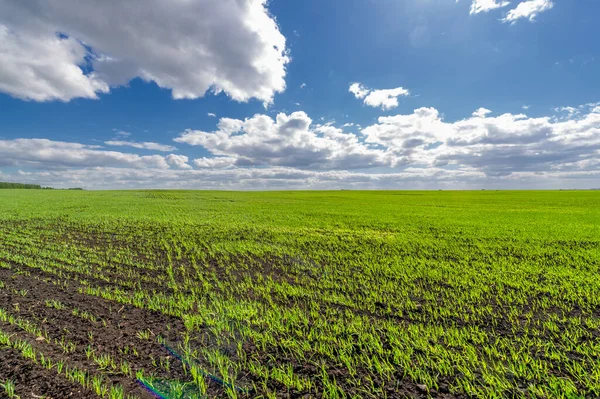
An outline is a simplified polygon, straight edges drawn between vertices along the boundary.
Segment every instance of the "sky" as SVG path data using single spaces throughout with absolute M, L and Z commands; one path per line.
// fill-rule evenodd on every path
M 577 189 L 600 188 L 600 47 L 600 0 L 179 0 L 0 0 L 0 181 L 33 183 L 60 188 L 112 189 L 165 188 L 248 190 L 293 189 Z

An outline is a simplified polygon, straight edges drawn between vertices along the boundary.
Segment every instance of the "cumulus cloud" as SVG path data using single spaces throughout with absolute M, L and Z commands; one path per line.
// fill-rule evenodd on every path
M 86 50 L 82 44 L 71 38 L 60 38 L 55 35 L 38 36 L 34 33 L 30 32 L 19 33 L 13 32 L 1 23 L 2 16 L 0 11 L 0 76 L 0 91 L 21 99 L 39 101 L 57 100 L 68 101 L 76 97 L 96 99 L 98 93 L 106 93 L 110 90 L 108 84 L 98 77 L 96 73 L 85 74 L 79 66 L 85 63 Z
M 165 159 L 168 164 L 180 169 L 191 169 L 192 167 L 188 164 L 189 158 L 186 156 L 180 155 L 170 154 L 168 155 L 167 155 Z
M 471 167 L 490 176 L 505 176 L 526 172 L 546 172 L 560 169 L 562 165 L 569 163 L 575 165 L 579 162 L 598 158 L 600 143 L 600 110 L 595 107 L 587 107 L 584 114 L 579 117 L 565 120 L 551 116 L 536 118 L 530 118 L 523 114 L 503 114 L 496 117 L 482 117 L 479 109 L 472 117 L 454 122 L 446 122 L 435 108 L 422 108 L 415 110 L 413 114 L 379 118 L 379 123 L 363 129 L 366 143 L 374 143 L 386 148 L 403 163 L 428 165 L 438 167 Z M 578 164 L 581 168 L 589 164 Z
M 509 11 L 505 18 L 503 20 L 504 22 L 515 23 L 518 19 L 525 18 L 534 21 L 536 16 L 540 13 L 549 10 L 553 8 L 554 4 L 551 0 L 528 0 L 518 4 L 517 7 Z
M 25 2 L 1 1 L 0 6 L 0 90 L 18 98 L 38 101 L 59 100 L 67 101 L 77 97 L 96 98 L 99 93 L 107 93 L 110 87 L 125 84 L 136 76 L 171 91 L 174 99 L 192 99 L 204 96 L 206 92 L 225 93 L 236 101 L 245 101 L 254 98 L 269 104 L 275 94 L 285 90 L 286 65 L 289 61 L 285 38 L 268 12 L 266 0 L 196 0 L 174 1 L 154 0 L 106 1 L 84 0 L 69 2 L 34 0 Z
M 227 157 L 235 160 L 235 166 L 284 166 L 311 169 L 355 169 L 389 165 L 390 161 L 386 157 L 383 151 L 369 148 L 359 141 L 356 135 L 341 132 L 342 130 L 329 125 L 312 126 L 312 121 L 305 112 L 299 111 L 288 115 L 281 113 L 274 119 L 266 115 L 257 115 L 244 120 L 222 118 L 218 125 L 218 130 L 211 132 L 188 130 L 174 141 L 197 146 L 202 146 L 216 156 Z
M 580 168 L 591 167 L 591 163 L 576 163 L 596 158 L 600 150 L 600 107 L 593 103 L 578 108 L 580 113 L 573 118 L 559 118 L 554 115 L 532 119 L 523 114 L 504 114 L 492 117 L 491 110 L 480 108 L 467 118 L 448 123 L 436 108 L 419 108 L 412 113 L 380 117 L 377 123 L 362 129 L 359 134 L 346 133 L 331 124 L 312 126 L 312 121 L 305 113 L 279 114 L 275 120 L 265 115 L 257 115 L 245 120 L 222 118 L 215 132 L 187 131 L 174 141 L 203 147 L 219 158 L 204 158 L 193 161 L 196 166 L 202 168 L 216 168 L 287 167 L 306 170 L 348 170 L 374 168 L 469 168 L 488 176 L 505 176 L 528 172 L 545 172 L 559 169 L 568 163 Z
M 362 99 L 366 97 L 369 94 L 370 90 L 365 87 L 360 83 L 355 82 L 350 85 L 349 90 L 350 92 L 354 94 L 357 99 Z
M 349 91 L 358 99 L 362 99 L 365 104 L 372 107 L 379 107 L 384 110 L 388 110 L 398 106 L 398 97 L 409 95 L 409 90 L 400 87 L 393 89 L 372 90 L 359 83 L 352 83 L 349 88 Z
M 175 151 L 176 147 L 170 145 L 166 145 L 152 142 L 138 142 L 128 141 L 113 140 L 109 141 L 105 141 L 104 144 L 111 146 L 122 146 L 156 151 L 167 152 Z
M 474 112 L 473 112 L 472 116 L 477 117 L 483 118 L 485 117 L 492 112 L 491 110 L 484 108 L 479 108 L 479 109 Z
M 419 108 L 410 113 L 379 117 L 377 122 L 354 133 L 345 133 L 333 123 L 314 125 L 306 113 L 279 114 L 275 118 L 259 114 L 244 120 L 221 118 L 214 132 L 188 130 L 181 134 L 175 141 L 205 148 L 210 154 L 193 159 L 177 154 L 144 156 L 105 150 L 98 146 L 37 139 L 0 140 L 0 167 L 5 167 L 3 179 L 60 186 L 80 186 L 88 188 L 154 187 L 264 189 L 279 188 L 520 188 L 598 187 L 600 176 L 600 104 L 591 103 L 576 107 L 577 114 L 569 115 L 569 109 L 559 110 L 562 114 L 537 117 L 508 113 L 495 116 L 488 109 L 480 108 L 464 119 L 447 121 L 437 109 L 430 107 Z
M 401 87 L 393 89 L 375 90 L 372 91 L 365 97 L 364 102 L 367 105 L 374 107 L 380 107 L 385 110 L 389 110 L 398 106 L 398 96 L 405 96 L 409 94 L 409 91 Z
M 470 10 L 470 15 L 477 14 L 483 12 L 488 12 L 492 10 L 508 6 L 511 3 L 507 1 L 495 0 L 473 0 Z
M 435 154 L 425 149 L 448 139 L 451 135 L 451 130 L 443 121 L 437 110 L 433 108 L 421 108 L 408 115 L 398 115 L 378 118 L 379 123 L 366 127 L 362 131 L 365 137 L 365 142 L 375 144 L 387 149 L 387 153 L 392 154 L 396 163 L 409 164 L 416 162 L 433 164 L 431 157 Z

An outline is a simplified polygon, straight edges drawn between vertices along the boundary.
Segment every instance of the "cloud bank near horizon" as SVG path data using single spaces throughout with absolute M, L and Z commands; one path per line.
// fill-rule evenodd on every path
M 105 146 L 37 139 L 0 140 L 0 167 L 12 169 L 2 177 L 63 187 L 77 185 L 88 188 L 154 187 L 267 189 L 274 188 L 440 188 L 520 187 L 555 188 L 564 186 L 565 182 L 575 188 L 587 188 L 600 180 L 600 104 L 586 104 L 581 106 L 559 108 L 552 116 L 530 117 L 522 113 L 494 115 L 491 110 L 480 108 L 466 118 L 452 122 L 446 121 L 437 109 L 430 107 L 419 108 L 410 113 L 379 117 L 374 124 L 359 129 L 349 122 L 338 128 L 334 123 L 315 124 L 306 112 L 280 113 L 274 117 L 260 113 L 245 119 L 220 118 L 214 131 L 186 130 L 173 139 L 183 152 L 200 147 L 209 155 L 196 158 L 168 152 L 176 147 L 156 143 L 106 142 L 110 146 L 127 146 L 162 152 L 145 155 L 109 150 Z

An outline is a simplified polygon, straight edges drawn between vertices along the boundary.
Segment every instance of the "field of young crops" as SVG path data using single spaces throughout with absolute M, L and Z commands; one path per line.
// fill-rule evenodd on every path
M 135 191 L 107 192 L 3 190 L 0 194 L 0 397 L 15 398 L 399 398 L 403 397 L 476 398 L 600 398 L 600 192 L 586 191 L 572 192 L 292 192 L 250 193 L 171 191 Z

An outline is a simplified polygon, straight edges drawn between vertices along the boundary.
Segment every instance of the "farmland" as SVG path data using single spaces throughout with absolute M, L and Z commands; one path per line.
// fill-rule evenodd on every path
M 264 193 L 169 191 L 81 191 L 3 190 L 0 194 L 0 397 L 97 398 L 400 398 L 404 397 L 475 398 L 531 397 L 536 398 L 583 398 L 600 397 L 600 191 L 533 192 L 423 192 L 393 191 L 278 192 Z

